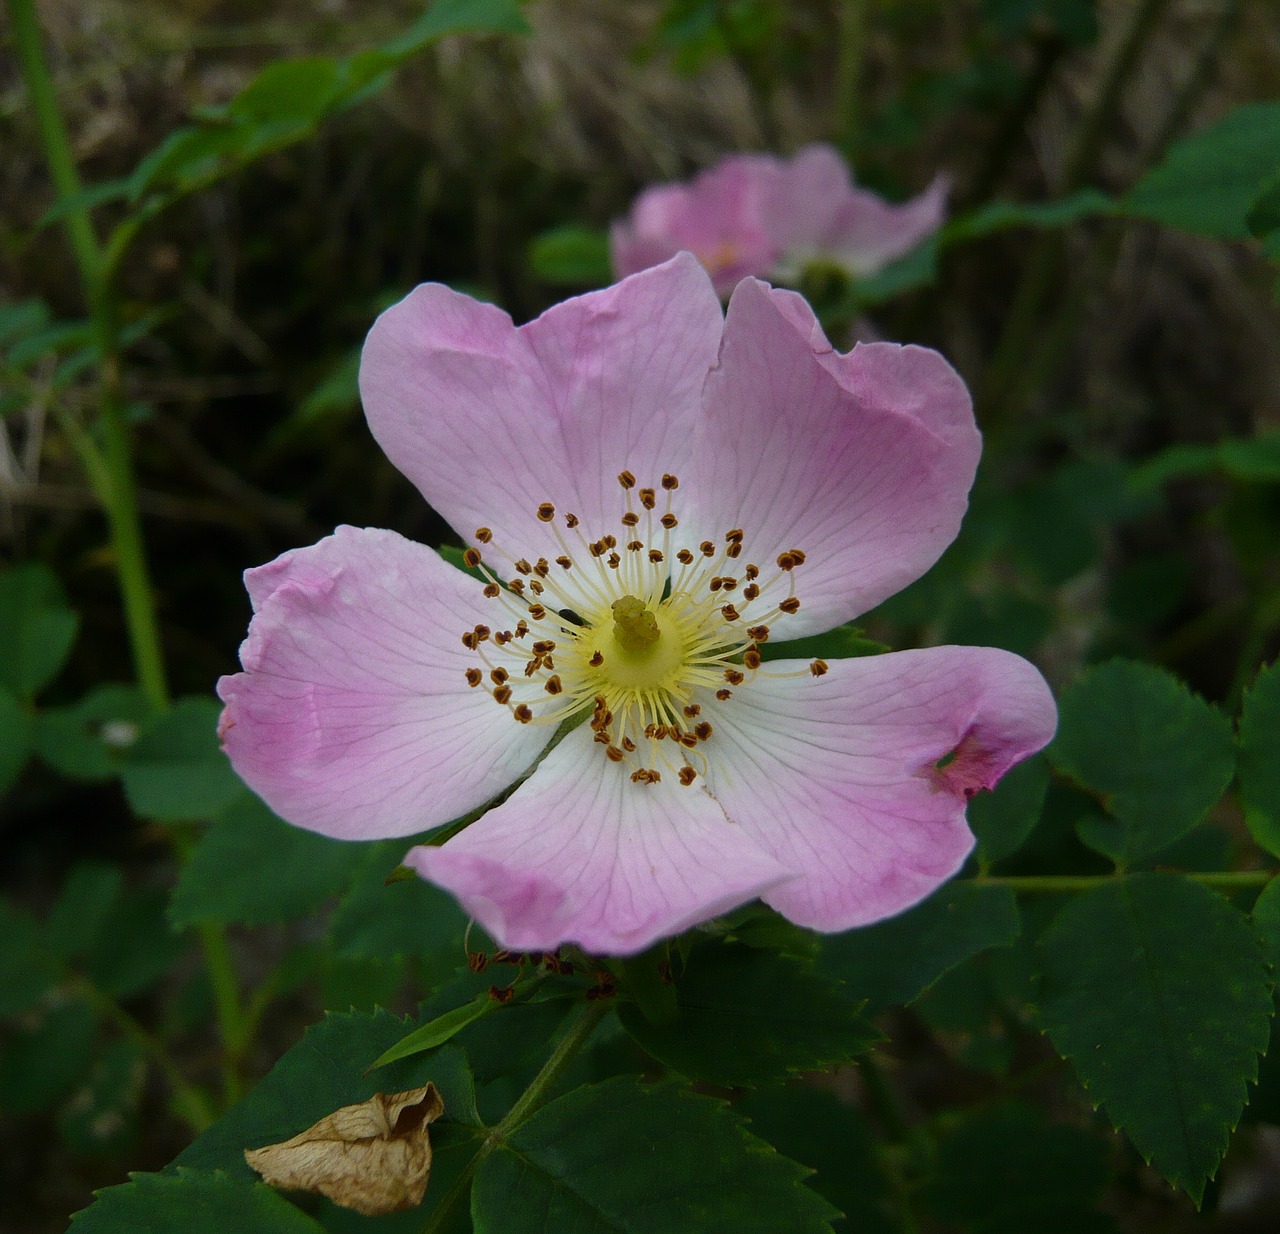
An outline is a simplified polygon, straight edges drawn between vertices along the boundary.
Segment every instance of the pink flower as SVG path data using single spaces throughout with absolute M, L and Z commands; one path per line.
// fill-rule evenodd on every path
M 487 586 L 391 531 L 348 528 L 247 574 L 255 615 L 241 653 L 244 672 L 221 680 L 224 744 L 239 773 L 286 820 L 334 837 L 360 839 L 415 834 L 477 809 L 533 769 L 508 798 L 442 845 L 413 848 L 406 863 L 453 894 L 504 947 L 537 951 L 572 941 L 595 953 L 629 953 L 758 896 L 797 923 L 832 932 L 897 914 L 957 871 L 973 843 L 964 818 L 965 800 L 1050 739 L 1056 718 L 1049 690 L 1030 663 L 999 649 L 944 647 L 848 660 L 758 660 L 758 645 L 820 633 L 869 609 L 929 568 L 958 530 L 981 447 L 967 393 L 956 373 L 932 350 L 878 343 L 834 353 L 802 298 L 747 278 L 736 289 L 724 318 L 707 274 L 686 254 L 601 291 L 564 302 L 518 330 L 500 309 L 429 283 L 381 316 L 365 344 L 360 384 L 371 429 L 392 460 L 464 537 L 491 580 Z
M 836 264 L 858 279 L 869 277 L 914 248 L 943 224 L 949 181 L 940 175 L 922 195 L 898 206 L 871 192 L 854 186 L 843 158 L 832 146 L 817 144 L 806 147 L 789 160 L 763 155 L 730 156 L 685 184 L 657 185 L 640 193 L 627 219 L 615 222 L 611 230 L 611 249 L 615 273 L 623 276 L 655 265 L 682 250 L 691 251 L 707 269 L 721 297 L 726 297 L 741 278 L 756 274 L 795 284 L 806 266 L 818 261 Z

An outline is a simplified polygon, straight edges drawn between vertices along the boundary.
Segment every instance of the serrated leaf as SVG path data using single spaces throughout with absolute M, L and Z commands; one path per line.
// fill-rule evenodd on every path
M 827 1091 L 802 1083 L 758 1089 L 733 1102 L 734 1112 L 749 1121 L 750 1131 L 775 1147 L 780 1153 L 816 1171 L 807 1184 L 837 1207 L 845 1216 L 832 1222 L 834 1229 L 855 1234 L 894 1234 L 902 1228 L 893 1213 L 888 1181 L 882 1170 L 875 1135 L 857 1108 Z
M 337 841 L 284 823 L 258 797 L 243 795 L 221 812 L 202 835 L 181 871 L 170 907 L 170 919 L 180 927 L 202 922 L 261 924 L 287 921 L 314 911 L 330 898 L 349 889 L 369 859 L 368 846 Z
M 1043 971 L 1041 1021 L 1058 1051 L 1071 1062 L 1093 1101 L 1104 1105 L 1113 1122 L 1166 1178 L 1187 1190 L 1198 1204 L 1206 1181 L 1215 1172 L 1257 1072 L 1258 1053 L 1266 1048 L 1272 1010 L 1271 981 L 1254 931 L 1227 900 L 1191 880 L 1168 874 L 1140 874 L 1111 882 L 1068 903 L 1039 941 Z
M 7 792 L 24 768 L 32 751 L 34 726 L 31 718 L 10 690 L 0 686 L 0 798 Z
M 505 1143 L 485 1159 L 477 1173 L 472 1194 L 472 1217 L 476 1234 L 721 1234 L 730 1230 L 737 1234 L 828 1234 L 836 1210 L 802 1182 L 809 1172 L 748 1132 L 724 1103 L 670 1085 L 648 1090 L 627 1076 L 580 1088 L 552 1102 L 514 1130 Z
M 1194 694 L 1169 673 L 1157 666 L 1115 659 L 1091 670 L 1064 692 L 1059 701 L 1059 729 L 1048 755 L 1056 768 L 1102 796 L 1107 810 L 1120 822 L 1120 829 L 1081 828 L 1082 839 L 1121 864 L 1137 861 L 1168 846 L 1191 829 L 1224 792 L 1234 772 L 1234 752 L 1230 723 L 1217 709 Z
M 966 812 L 969 824 L 977 839 L 977 854 L 980 865 L 985 870 L 1016 851 L 1038 823 L 1049 784 L 1048 764 L 1043 755 L 1035 755 L 1009 771 L 992 791 L 978 794 L 969 802 Z
M 1262 941 L 1265 956 L 1275 974 L 1280 974 L 1280 877 L 1275 877 L 1269 882 L 1257 899 L 1252 910 L 1252 919 Z
M 171 710 L 153 720 L 129 750 L 122 767 L 122 780 L 130 807 L 141 817 L 169 821 L 195 821 L 213 817 L 246 791 L 218 744 L 217 725 L 222 708 L 214 699 L 199 697 L 180 699 Z
M 653 1023 L 632 1003 L 621 1003 L 617 1012 L 628 1033 L 651 1055 L 690 1078 L 730 1085 L 752 1085 L 780 1079 L 799 1070 L 816 1070 L 851 1060 L 874 1044 L 880 1035 L 859 1015 L 859 1004 L 837 982 L 780 955 L 728 943 L 697 947 L 676 982 L 677 1018 L 671 1023 Z
M 924 1205 L 950 1228 L 978 1231 L 1045 1230 L 1045 1222 L 1058 1218 L 1058 1228 L 1087 1234 L 1116 1229 L 1113 1219 L 1094 1212 L 1095 1201 L 1108 1182 L 1108 1145 L 1099 1137 L 1069 1126 L 1048 1124 L 1040 1111 L 1023 1103 L 1011 1103 L 967 1116 L 941 1139 L 930 1171 L 919 1191 Z
M 323 1234 L 323 1228 L 263 1183 L 252 1183 L 223 1174 L 183 1170 L 170 1174 L 133 1174 L 128 1183 L 98 1191 L 93 1205 L 74 1215 L 70 1229 L 75 1234 L 166 1234 L 176 1230 L 188 1234 Z
M 844 978 L 853 996 L 868 1000 L 868 1013 L 911 1002 L 944 973 L 972 955 L 989 948 L 1010 945 L 1019 936 L 1020 922 L 1015 896 L 1007 887 L 958 882 L 946 885 L 922 903 L 893 919 L 825 938 L 820 963 L 824 970 Z
M 473 1084 L 465 1053 L 453 1044 L 369 1073 L 369 1064 L 413 1028 L 414 1022 L 380 1010 L 373 1013 L 328 1014 L 324 1020 L 308 1028 L 302 1040 L 287 1051 L 251 1092 L 180 1154 L 174 1164 L 204 1170 L 220 1169 L 245 1180 L 254 1176 L 242 1157 L 244 1148 L 285 1141 L 340 1107 L 365 1101 L 378 1092 L 404 1091 L 432 1081 L 440 1091 L 445 1103 L 445 1120 L 474 1125 L 476 1121 Z
M 1241 798 L 1246 808 L 1246 823 L 1255 840 L 1270 853 L 1280 857 L 1280 662 L 1264 668 L 1244 696 L 1239 728 L 1238 772 Z
M 63 591 L 55 576 L 43 565 L 29 564 L 0 572 L 0 640 L 6 651 L 0 658 L 0 686 L 9 690 L 21 701 L 29 702 L 58 673 L 73 645 L 78 627 L 78 617 L 67 605 Z
M 1243 238 L 1249 235 L 1247 215 L 1262 188 L 1280 162 L 1280 102 L 1264 102 L 1238 106 L 1220 121 L 1172 145 L 1162 163 L 1144 175 L 1121 203 L 1124 212 L 1200 234 L 1228 238 Z

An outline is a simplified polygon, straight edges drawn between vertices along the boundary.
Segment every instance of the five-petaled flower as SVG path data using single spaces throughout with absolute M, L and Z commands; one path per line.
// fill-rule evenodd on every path
M 968 396 L 955 371 L 933 350 L 877 343 L 835 353 L 800 296 L 745 279 L 724 314 L 705 271 L 685 254 L 604 290 L 563 302 L 520 329 L 500 310 L 435 284 L 421 286 L 377 321 L 362 354 L 361 389 L 372 432 L 394 462 L 464 537 L 479 580 L 391 531 L 349 528 L 247 573 L 255 614 L 241 654 L 244 672 L 222 679 L 224 745 L 240 774 L 287 821 L 334 837 L 364 839 L 421 833 L 483 806 L 534 768 L 507 798 L 441 845 L 414 847 L 406 863 L 453 894 L 503 946 L 532 951 L 572 941 L 595 953 L 630 953 L 759 896 L 794 922 L 832 932 L 887 917 L 922 899 L 960 867 L 973 842 L 964 817 L 966 799 L 1051 738 L 1056 712 L 1045 682 L 1028 662 L 1001 649 L 942 647 L 844 660 L 762 659 L 761 647 L 826 631 L 863 613 L 929 568 L 958 530 L 981 447 Z
M 855 278 L 868 277 L 909 252 L 943 224 L 949 180 L 939 175 L 923 194 L 901 204 L 890 203 L 871 191 L 854 186 L 842 156 L 828 144 L 806 146 L 790 159 L 758 154 L 728 156 L 687 183 L 657 184 L 639 194 L 628 216 L 612 224 L 610 243 L 614 270 L 620 277 L 657 264 L 684 250 L 692 252 L 707 269 L 721 297 L 727 297 L 741 278 L 755 274 L 794 285 L 811 263 L 836 265 Z

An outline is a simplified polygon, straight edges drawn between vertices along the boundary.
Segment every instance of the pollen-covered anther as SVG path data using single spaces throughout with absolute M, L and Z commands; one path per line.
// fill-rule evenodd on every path
M 513 713 L 517 721 L 527 724 L 531 722 L 534 718 L 532 710 L 527 704 L 519 704 L 515 708 Z
M 747 564 L 744 571 L 745 576 L 748 581 L 753 581 L 759 577 L 760 571 L 758 566 L 754 564 Z
M 525 559 L 522 558 L 517 560 L 513 563 L 515 568 L 519 574 L 527 576 L 531 574 L 533 569 L 532 565 Z
M 619 483 L 623 489 L 629 490 L 635 486 L 636 482 L 636 477 L 628 470 L 624 470 L 617 477 Z
M 650 549 L 648 553 L 648 560 L 653 564 L 658 564 L 662 563 L 664 559 L 664 555 L 661 550 L 655 549 Z
M 491 680 L 497 685 L 501 685 L 505 683 L 509 680 L 509 673 L 504 667 L 496 667 L 491 671 L 490 676 Z
M 535 603 L 528 606 L 528 611 L 533 620 L 541 621 L 546 617 L 547 611 L 543 605 Z
M 788 614 L 793 614 L 799 611 L 801 606 L 798 597 L 791 596 L 779 603 L 778 607 L 781 612 Z
M 716 547 L 713 541 L 705 540 L 699 544 L 699 550 L 704 557 L 711 558 L 716 555 Z
M 598 650 L 593 653 L 588 662 L 591 667 L 599 667 L 603 665 L 604 661 L 604 655 Z
M 682 766 L 678 773 L 678 779 L 681 785 L 686 787 L 691 786 L 696 778 L 697 774 L 696 770 L 691 766 L 686 764 Z
M 605 752 L 608 759 L 613 762 L 620 762 L 624 760 L 625 756 L 623 749 L 611 744 L 608 744 Z
M 474 538 L 482 544 L 487 544 L 491 542 L 493 537 L 492 530 L 487 527 L 482 527 L 475 529 Z
M 639 552 L 645 548 L 644 543 L 639 540 L 633 540 L 628 542 L 626 546 L 629 551 L 634 552 Z
M 701 707 L 697 704 L 689 704 L 683 707 L 683 714 L 689 718 L 694 718 L 701 714 Z
M 661 485 L 664 490 L 669 491 L 675 490 L 679 485 L 678 477 L 673 474 L 667 473 L 662 476 Z
M 573 565 L 572 559 L 566 555 L 562 555 L 555 558 L 555 562 L 565 570 L 569 570 Z
M 754 601 L 760 595 L 760 589 L 758 585 L 754 583 L 750 583 L 743 589 L 743 598 L 748 602 Z
M 512 690 L 510 686 L 506 685 L 500 685 L 493 690 L 493 698 L 500 704 L 504 706 L 510 702 L 512 695 Z
M 669 512 L 662 516 L 660 520 L 661 525 L 667 530 L 671 530 L 678 526 L 678 518 L 673 514 Z
M 634 527 L 638 525 L 639 521 L 639 516 L 635 511 L 628 510 L 623 515 L 621 519 L 622 525 L 628 527 Z
M 693 728 L 693 733 L 698 741 L 707 741 L 712 735 L 714 730 L 712 725 L 706 721 L 702 721 Z
M 730 668 L 724 670 L 724 678 L 730 685 L 735 686 L 741 685 L 745 680 L 744 674 L 738 670 Z
M 762 657 L 759 651 L 754 648 L 750 648 L 743 654 L 743 662 L 745 667 L 750 670 L 756 670 L 760 668 L 762 661 Z
M 720 701 L 726 701 L 732 697 L 733 691 L 727 688 L 723 688 L 716 691 L 715 697 Z
M 556 695 L 563 693 L 563 686 L 561 678 L 557 675 L 552 675 L 543 686 L 547 694 Z
M 501 593 L 501 589 L 499 585 L 495 583 L 488 583 L 483 589 L 484 596 L 488 598 L 497 598 Z
M 467 682 L 470 687 L 478 687 L 481 683 L 483 679 L 483 675 L 480 669 L 472 667 L 465 670 L 465 675 Z
M 573 529 L 579 525 L 579 520 L 576 514 L 568 511 L 565 515 L 566 528 Z
M 652 488 L 641 488 L 639 491 L 639 498 L 643 507 L 649 510 L 653 510 L 656 505 L 656 491 Z
M 468 547 L 463 554 L 463 561 L 466 566 L 473 569 L 479 566 L 482 560 L 482 556 L 479 550 L 474 547 Z
M 633 783 L 642 783 L 651 784 L 660 782 L 661 778 L 660 772 L 655 769 L 650 768 L 648 769 L 640 769 L 633 772 L 630 778 Z
M 815 677 L 819 677 L 826 674 L 829 670 L 828 664 L 823 659 L 816 659 L 810 663 L 809 667 L 811 674 Z
M 546 522 L 551 522 L 555 516 L 555 508 L 553 504 L 549 502 L 543 502 L 537 507 L 536 514 L 539 521 Z
M 721 607 L 721 612 L 726 622 L 733 622 L 739 620 L 741 615 L 733 604 L 727 604 Z
M 686 565 L 692 564 L 694 560 L 694 554 L 684 547 L 676 552 L 676 558 L 681 564 Z

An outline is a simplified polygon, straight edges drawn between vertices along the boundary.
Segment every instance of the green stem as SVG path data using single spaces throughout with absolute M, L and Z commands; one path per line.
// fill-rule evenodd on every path
M 1031 893 L 1064 894 L 1088 891 L 1124 878 L 1124 873 L 1089 876 L 1008 876 L 980 875 L 970 881 L 983 885 L 1004 886 L 1016 892 Z M 1279 870 L 1251 870 L 1247 871 L 1177 871 L 1181 876 L 1206 886 L 1227 889 L 1262 887 L 1279 874 Z
M 78 267 L 101 358 L 102 389 L 101 448 L 107 485 L 100 494 L 106 510 L 131 648 L 139 684 L 153 705 L 161 711 L 169 704 L 153 596 L 145 561 L 119 363 L 119 338 L 111 282 L 105 278 L 103 253 L 86 208 L 67 209 L 63 222 Z M 81 192 L 82 187 L 46 61 L 34 0 L 6 0 L 12 24 L 14 43 L 25 80 L 43 150 L 60 204 Z M 101 477 L 93 477 L 95 490 L 102 490 Z
M 215 925 L 207 924 L 199 927 L 199 934 L 207 971 L 213 991 L 215 1010 L 223 1051 L 221 1070 L 225 1105 L 230 1106 L 243 1094 L 241 1063 L 249 1045 L 251 1025 L 241 1006 L 235 971 L 225 934 Z
M 454 1210 L 468 1192 L 475 1174 L 487 1156 L 500 1147 L 515 1129 L 526 1120 L 544 1103 L 570 1063 L 587 1041 L 612 1006 L 609 1002 L 601 1000 L 583 1004 L 544 1065 L 498 1125 L 490 1130 L 477 1152 L 441 1202 L 424 1228 L 421 1234 L 437 1234 L 444 1229 Z
M 837 145 L 848 161 L 855 160 L 861 137 L 860 93 L 865 48 L 866 0 L 844 0 L 838 15 L 838 53 L 833 94 L 835 111 L 833 129 Z
M 187 1081 L 162 1041 L 149 1031 L 113 999 L 85 978 L 75 977 L 72 983 L 74 991 L 144 1051 L 165 1077 L 172 1091 L 174 1109 L 197 1135 L 213 1123 L 215 1116 L 207 1095 Z

